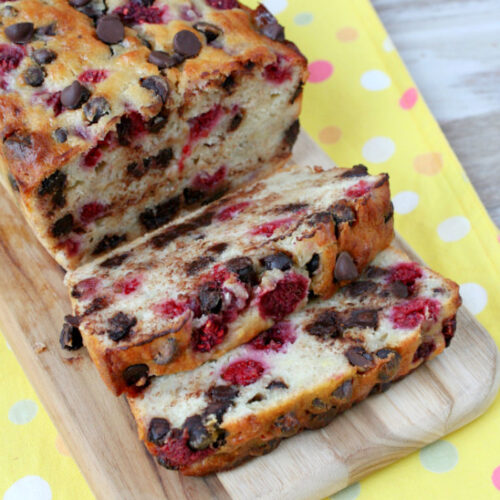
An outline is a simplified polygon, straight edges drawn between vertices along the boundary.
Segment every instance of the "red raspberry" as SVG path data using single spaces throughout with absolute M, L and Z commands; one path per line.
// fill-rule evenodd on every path
M 79 81 L 83 83 L 94 83 L 92 84 L 98 83 L 104 80 L 108 77 L 108 71 L 100 69 L 90 69 L 83 72 L 78 78 Z
M 292 72 L 290 67 L 282 65 L 282 58 L 278 58 L 278 61 L 269 65 L 265 66 L 264 71 L 264 77 L 269 81 L 275 84 L 281 84 L 287 81 L 292 79 Z
M 214 448 L 209 448 L 202 450 L 195 451 L 190 448 L 188 444 L 189 435 L 187 429 L 174 429 L 164 445 L 159 449 L 158 456 L 171 468 L 176 468 L 189 465 L 204 458 L 214 452 Z
M 161 9 L 157 7 L 148 7 L 141 4 L 140 1 L 133 1 L 112 11 L 119 16 L 124 24 L 130 25 L 147 23 L 150 24 L 163 24 L 163 17 L 167 10 L 167 8 Z
M 58 244 L 58 248 L 59 248 L 63 249 L 68 257 L 72 257 L 78 254 L 80 247 L 80 242 L 77 241 L 72 239 L 68 239 L 63 241 Z
M 420 359 L 425 359 L 429 358 L 429 357 L 435 349 L 436 347 L 434 341 L 429 341 L 431 342 L 425 342 L 420 345 L 415 353 L 413 358 L 413 362 L 415 362 L 419 360 Z
M 207 137 L 212 129 L 216 126 L 221 117 L 223 111 L 221 105 L 215 105 L 208 111 L 204 113 L 189 120 L 190 130 L 190 142 L 196 141 L 201 138 Z
M 260 334 L 250 342 L 250 345 L 257 350 L 263 350 L 267 351 L 271 350 L 277 352 L 281 351 L 285 345 L 291 343 L 293 344 L 297 338 L 293 330 L 291 323 L 287 322 L 282 322 L 274 325 L 274 326 Z
M 286 225 L 290 225 L 295 219 L 289 217 L 289 218 L 278 219 L 258 226 L 251 230 L 251 235 L 258 235 L 262 234 L 267 237 L 271 237 L 274 233 L 276 229 L 282 226 Z
M 113 286 L 113 291 L 118 294 L 128 295 L 134 292 L 138 289 L 141 284 L 141 281 L 139 276 L 124 278 L 116 282 Z
M 354 198 L 360 197 L 364 195 L 368 192 L 369 192 L 370 188 L 369 184 L 366 181 L 362 180 L 356 184 L 348 189 L 346 192 L 346 196 Z
M 7 73 L 17 68 L 24 57 L 25 53 L 23 49 L 19 47 L 12 45 L 4 44 L 0 44 L 0 75 Z
M 439 302 L 433 299 L 416 298 L 416 299 L 394 306 L 391 312 L 391 319 L 395 326 L 399 328 L 408 329 L 415 328 L 426 319 L 430 319 L 436 321 L 440 310 L 440 306 Z
M 237 0 L 205 0 L 208 5 L 213 8 L 215 8 L 221 10 L 237 8 L 239 7 L 239 4 Z
M 224 221 L 232 219 L 250 205 L 250 202 L 246 201 L 245 202 L 241 202 L 231 206 L 224 208 L 217 216 L 217 220 Z
M 264 366 L 259 362 L 252 359 L 246 359 L 237 361 L 224 368 L 221 374 L 222 379 L 229 382 L 234 385 L 239 385 L 246 386 L 256 382 L 261 377 L 264 372 Z
M 212 174 L 208 174 L 207 172 L 203 171 L 199 172 L 195 177 L 192 184 L 193 188 L 204 191 L 209 191 L 217 187 L 224 179 L 226 175 L 226 167 L 222 165 L 219 169 Z
M 260 315 L 265 318 L 269 317 L 277 321 L 283 318 L 294 311 L 300 302 L 306 297 L 309 286 L 309 280 L 303 276 L 293 272 L 285 274 L 284 278 L 277 282 L 275 288 L 271 290 L 264 291 L 260 297 L 258 306 Z
M 193 331 L 192 338 L 192 349 L 199 352 L 210 352 L 214 347 L 222 342 L 227 332 L 226 326 L 222 323 L 221 319 L 214 315 L 210 315 L 207 321 L 202 328 Z
M 47 96 L 45 101 L 47 106 L 52 108 L 54 113 L 54 116 L 58 116 L 63 110 L 63 107 L 60 98 L 61 92 L 59 91 L 54 93 Z
M 85 225 L 89 224 L 94 221 L 104 216 L 109 208 L 109 206 L 99 202 L 92 202 L 82 206 L 79 213 L 79 217 L 81 222 Z
M 397 265 L 392 268 L 390 272 L 391 272 L 389 279 L 390 282 L 400 281 L 406 285 L 410 286 L 414 284 L 416 280 L 422 277 L 422 270 L 418 264 L 413 262 L 405 262 Z
M 220 264 L 216 264 L 211 271 L 212 272 L 208 275 L 212 278 L 212 280 L 217 282 L 221 286 L 230 276 L 231 275 L 228 269 L 227 269 Z
M 169 318 L 173 318 L 182 315 L 187 309 L 187 304 L 185 303 L 170 299 L 162 303 L 153 306 L 153 310 L 157 313 Z
M 95 295 L 97 288 L 101 281 L 97 278 L 89 278 L 84 280 L 83 280 L 78 283 L 73 287 L 72 294 L 73 297 L 78 298 L 82 300 L 85 300 Z
M 83 157 L 83 165 L 88 168 L 92 168 L 96 166 L 100 160 L 102 156 L 102 152 L 99 145 L 96 145 L 96 146 L 90 149 Z

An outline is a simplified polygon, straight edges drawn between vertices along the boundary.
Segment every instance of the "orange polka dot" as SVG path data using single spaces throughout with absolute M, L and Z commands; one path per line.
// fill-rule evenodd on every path
M 442 170 L 443 164 L 442 155 L 439 153 L 430 152 L 432 153 L 426 153 L 416 156 L 413 162 L 413 168 L 419 173 L 423 175 L 432 176 L 437 174 Z
M 319 133 L 319 139 L 322 143 L 329 144 L 333 144 L 339 141 L 341 137 L 342 133 L 341 129 L 335 126 L 329 126 L 322 129 Z
M 336 32 L 336 36 L 339 41 L 344 42 L 350 42 L 354 41 L 359 37 L 359 33 L 358 32 L 355 28 L 351 27 L 343 27 Z
M 66 456 L 70 457 L 71 455 L 66 446 L 60 435 L 57 435 L 55 442 L 56 449 L 63 455 Z

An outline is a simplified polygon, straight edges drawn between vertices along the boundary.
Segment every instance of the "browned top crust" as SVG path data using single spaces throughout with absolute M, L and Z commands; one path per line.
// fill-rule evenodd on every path
M 168 108 L 179 107 L 193 94 L 214 81 L 221 83 L 234 71 L 243 70 L 250 65 L 267 65 L 284 58 L 292 64 L 305 67 L 306 61 L 293 44 L 284 40 L 283 31 L 274 18 L 261 6 L 254 11 L 242 6 L 235 0 L 111 0 L 105 3 L 100 0 L 20 0 L 1 3 L 0 11 L 0 166 L 8 167 L 23 192 L 28 193 L 45 177 L 88 149 L 115 127 L 121 115 L 135 111 L 148 118 L 156 115 L 164 103 Z M 120 33 L 120 26 L 124 26 L 123 39 L 117 43 L 106 43 L 100 39 L 115 41 L 117 34 L 98 26 L 109 19 L 109 15 Z M 159 69 L 151 51 L 164 51 L 172 67 Z M 63 143 L 58 136 L 59 128 L 66 132 L 67 138 Z

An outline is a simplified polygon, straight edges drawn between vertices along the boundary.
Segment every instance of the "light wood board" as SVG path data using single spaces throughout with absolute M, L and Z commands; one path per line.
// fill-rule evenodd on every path
M 99 500 L 226 499 L 310 499 L 332 494 L 369 473 L 410 453 L 469 422 L 486 410 L 496 394 L 499 384 L 498 349 L 488 333 L 463 308 L 459 314 L 456 338 L 444 354 L 418 370 L 407 379 L 397 383 L 386 393 L 374 396 L 338 418 L 323 430 L 305 433 L 283 442 L 277 450 L 231 471 L 203 478 L 188 478 L 156 466 L 137 437 L 134 423 L 124 398 L 115 398 L 104 386 L 84 349 L 71 355 L 59 347 L 58 338 L 64 315 L 70 312 L 69 300 L 62 282 L 63 272 L 44 251 L 23 221 L 10 197 L 2 190 L 0 196 L 0 327 L 96 496 Z M 313 164 L 331 164 L 331 160 L 304 134 L 300 135 L 295 151 L 294 162 Z M 38 353 L 40 343 L 48 348 Z

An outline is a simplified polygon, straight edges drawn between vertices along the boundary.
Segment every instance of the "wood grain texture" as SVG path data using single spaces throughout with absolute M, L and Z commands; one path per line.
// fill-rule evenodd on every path
M 497 192 L 500 181 L 498 135 L 500 126 L 500 2 L 496 0 L 371 0 L 374 6 L 429 106 L 442 128 L 494 222 L 500 227 L 500 197 Z
M 98 499 L 106 500 L 217 499 L 293 499 L 318 498 L 335 492 L 372 471 L 396 460 L 456 429 L 480 415 L 492 401 L 498 389 L 499 379 L 498 351 L 491 337 L 464 309 L 459 312 L 456 338 L 444 354 L 418 370 L 407 379 L 397 383 L 388 392 L 371 398 L 338 418 L 322 431 L 307 432 L 283 442 L 277 450 L 232 471 L 203 478 L 187 478 L 157 466 L 137 438 L 135 425 L 124 398 L 116 398 L 108 391 L 84 350 L 69 354 L 58 346 L 58 338 L 64 315 L 70 312 L 69 300 L 62 282 L 63 272 L 42 248 L 21 218 L 13 202 L 1 188 L 0 249 L 0 326 L 40 398 Z M 297 163 L 331 164 L 331 160 L 303 133 L 297 144 L 294 159 Z M 35 343 L 47 345 L 47 350 L 37 354 Z

